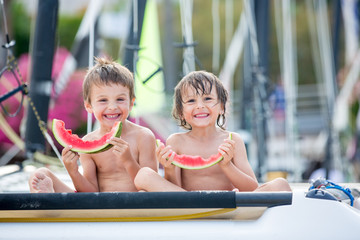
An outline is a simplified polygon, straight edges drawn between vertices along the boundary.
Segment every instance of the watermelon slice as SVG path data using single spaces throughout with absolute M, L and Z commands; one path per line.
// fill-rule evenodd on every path
M 221 161 L 224 157 L 219 153 L 215 154 L 206 159 L 203 158 L 199 156 L 181 155 L 177 155 L 176 152 L 172 163 L 172 164 L 181 168 L 193 170 L 199 169 L 203 169 L 214 165 Z M 229 137 L 229 139 L 232 139 L 232 135 L 230 132 Z M 156 143 L 158 146 L 160 140 L 157 140 Z
M 89 141 L 85 141 L 80 138 L 75 134 L 72 134 L 72 130 L 65 129 L 65 123 L 62 121 L 57 119 L 53 119 L 52 128 L 53 133 L 57 141 L 64 147 L 71 145 L 72 146 L 71 150 L 75 152 L 88 153 L 96 153 L 101 152 L 107 150 L 114 145 L 105 142 L 112 137 L 120 137 L 122 130 L 122 122 L 116 122 L 109 133 L 105 134 L 104 136 L 97 140 Z
M 181 168 L 194 170 L 197 169 L 203 169 L 214 165 L 223 159 L 223 156 L 219 153 L 213 155 L 206 159 L 203 158 L 199 156 L 181 155 L 175 155 L 172 164 Z

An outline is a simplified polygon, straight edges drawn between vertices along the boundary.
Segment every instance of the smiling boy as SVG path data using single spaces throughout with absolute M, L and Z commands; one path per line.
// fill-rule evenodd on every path
M 155 138 L 153 133 L 148 129 L 135 124 L 127 120 L 135 100 L 133 76 L 131 72 L 126 68 L 115 62 L 102 58 L 96 58 L 96 65 L 88 71 L 83 84 L 83 92 L 84 104 L 86 111 L 94 115 L 101 127 L 83 137 L 83 140 L 92 141 L 100 138 L 105 134 L 110 131 L 116 121 L 123 121 L 122 134 L 120 138 L 114 137 L 108 141 L 115 146 L 106 151 L 94 154 L 79 154 L 71 151 L 71 146 L 65 147 L 62 151 L 62 159 L 67 170 L 72 180 L 77 192 L 88 192 L 137 191 L 134 182 L 134 178 L 141 167 L 148 167 L 157 172 L 157 164 L 155 154 Z M 75 192 L 69 187 L 58 179 L 55 174 L 46 168 L 40 168 L 30 177 L 29 184 L 31 192 Z M 77 160 L 79 159 L 83 168 L 83 173 L 79 172 Z
M 138 189 L 146 191 L 197 191 L 201 190 L 244 191 L 292 191 L 286 179 L 279 178 L 263 184 L 259 186 L 258 182 L 248 160 L 245 145 L 239 134 L 225 130 L 225 119 L 228 94 L 222 83 L 214 74 L 204 71 L 194 71 L 186 75 L 178 84 L 175 88 L 173 110 L 173 117 L 177 120 L 179 125 L 188 131 L 171 134 L 168 138 L 165 145 L 161 142 L 156 150 L 156 155 L 158 160 L 164 167 L 165 177 L 163 178 L 156 172 L 146 167 L 141 169 L 135 179 L 135 183 Z M 208 158 L 217 153 L 221 154 L 223 158 L 219 163 L 210 167 L 198 170 L 182 169 L 172 164 L 175 154 L 182 155 L 199 156 L 203 158 Z M 232 138 L 228 139 L 231 133 Z

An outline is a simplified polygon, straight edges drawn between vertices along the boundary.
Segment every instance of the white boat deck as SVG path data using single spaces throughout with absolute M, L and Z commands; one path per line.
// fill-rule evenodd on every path
M 330 239 L 359 239 L 360 217 L 360 211 L 344 203 L 328 200 L 306 198 L 305 194 L 310 184 L 306 183 L 291 184 L 293 191 L 293 197 L 292 204 L 268 208 L 263 213 L 257 220 L 218 219 L 213 218 L 190 220 L 164 221 L 146 221 L 134 222 L 128 221 L 122 222 L 114 221 L 106 222 L 102 221 L 98 222 L 23 222 L 0 222 L 0 239 L 87 239 L 169 239 L 214 239 Z M 7 193 L 29 193 L 27 182 L 32 169 L 28 167 L 21 171 L 15 167 L 2 168 L 0 176 L 0 192 Z M 351 188 L 360 188 L 360 183 L 346 183 L 341 185 Z M 64 181 L 70 181 L 65 171 L 56 174 Z
M 303 190 L 295 189 L 293 195 L 293 201 L 291 205 L 268 208 L 258 220 L 246 220 L 206 219 L 172 221 L 120 222 L 17 222 L 8 223 L 4 222 L 0 224 L 0 239 L 104 239 L 198 239 L 276 239 L 354 239 L 359 240 L 360 212 L 346 204 L 336 201 L 305 198 Z

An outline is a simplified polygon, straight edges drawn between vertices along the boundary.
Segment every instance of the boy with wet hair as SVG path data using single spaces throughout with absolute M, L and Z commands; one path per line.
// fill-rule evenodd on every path
M 279 178 L 260 186 L 248 161 L 244 143 L 239 134 L 225 130 L 225 113 L 228 95 L 220 80 L 214 74 L 204 71 L 194 71 L 185 76 L 178 84 L 175 89 L 174 98 L 173 115 L 180 125 L 189 131 L 170 135 L 166 142 L 166 146 L 160 143 L 156 150 L 156 156 L 159 162 L 164 166 L 165 178 L 163 178 L 156 172 L 149 168 L 144 167 L 139 172 L 135 179 L 136 186 L 139 190 L 152 191 L 196 191 L 201 190 L 256 191 L 292 191 L 286 179 Z M 182 169 L 172 164 L 175 153 L 208 158 L 212 155 L 219 153 L 224 157 L 219 163 L 208 168 L 196 170 Z

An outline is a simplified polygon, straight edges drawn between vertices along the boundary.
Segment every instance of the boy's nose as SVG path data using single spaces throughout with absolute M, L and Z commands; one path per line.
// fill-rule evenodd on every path
M 197 101 L 197 108 L 203 108 L 205 106 L 204 102 L 200 100 L 201 101 Z
M 117 108 L 117 104 L 114 102 L 110 102 L 112 103 L 109 103 L 108 107 L 109 109 L 113 109 Z

